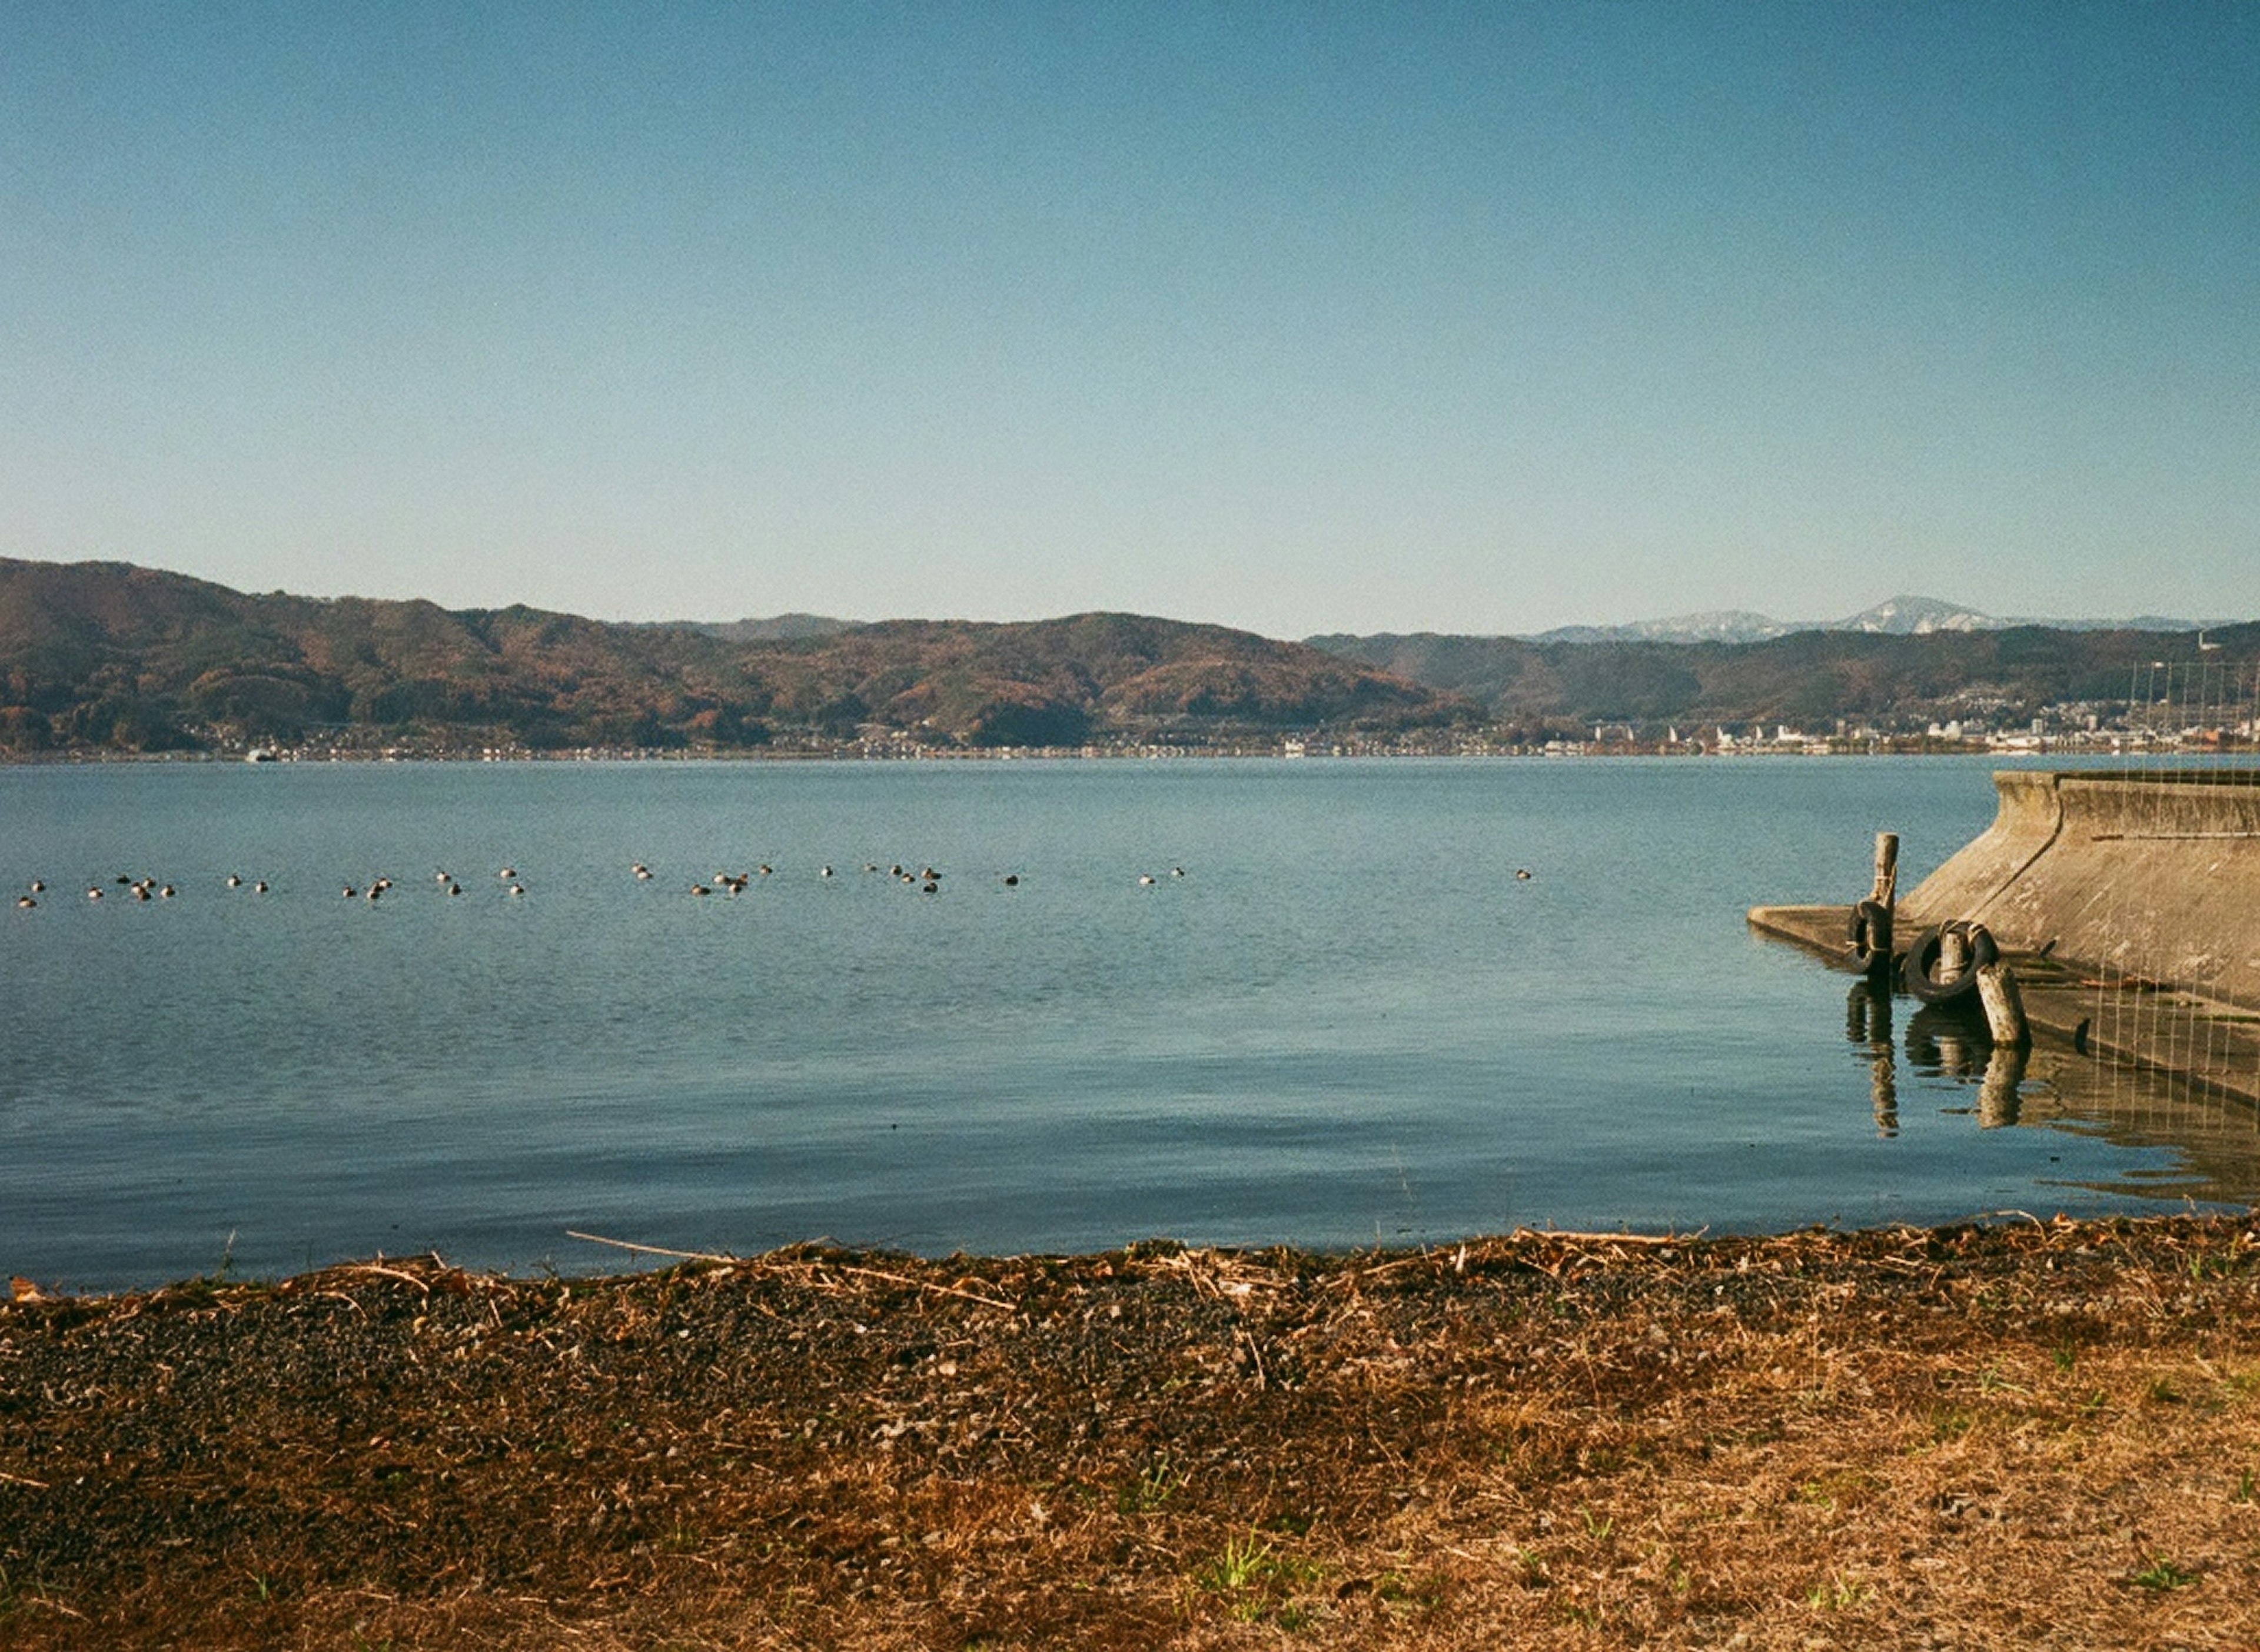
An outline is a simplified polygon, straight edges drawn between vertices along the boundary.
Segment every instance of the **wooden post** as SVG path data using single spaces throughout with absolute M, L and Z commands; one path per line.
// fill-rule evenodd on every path
M 2029 1033 L 2015 978 L 2007 962 L 1998 958 L 1977 971 L 1977 984 L 1992 1039 L 1996 1046 L 2020 1049 L 2029 1043 Z
M 1870 979 L 1889 985 L 1895 962 L 1894 918 L 1898 838 L 1896 833 L 1881 833 L 1877 835 L 1871 895 L 1855 910 L 1852 934 L 1856 950 L 1865 948 L 1865 969 Z

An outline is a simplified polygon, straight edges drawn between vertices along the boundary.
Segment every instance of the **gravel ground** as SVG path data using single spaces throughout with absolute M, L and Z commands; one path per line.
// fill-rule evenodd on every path
M 273 1284 L 201 1280 L 142 1295 L 50 1298 L 25 1281 L 0 1311 L 0 1647 L 1326 1647 L 2260 1646 L 2260 1216 L 2086 1223 L 2010 1219 L 1951 1228 L 1705 1240 L 1522 1234 L 1434 1251 L 1339 1256 L 1148 1247 L 1085 1258 L 915 1258 L 802 1248 L 597 1280 L 484 1277 L 427 1257 L 339 1266 Z

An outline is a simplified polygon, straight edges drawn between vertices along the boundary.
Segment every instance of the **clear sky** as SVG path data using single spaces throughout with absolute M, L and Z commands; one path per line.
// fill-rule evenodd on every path
M 2246 4 L 273 4 L 11 0 L 0 9 L 0 554 L 132 560 L 254 589 L 533 604 L 619 619 L 816 612 L 1016 619 L 1112 607 L 1300 635 L 1321 630 L 1520 631 L 1732 606 L 1827 619 L 1910 590 L 2015 615 L 2260 614 L 2260 12 Z

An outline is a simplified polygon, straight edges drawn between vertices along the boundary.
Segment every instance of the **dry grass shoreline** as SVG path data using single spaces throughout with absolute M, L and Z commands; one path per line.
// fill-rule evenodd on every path
M 344 1265 L 268 1285 L 199 1281 L 151 1293 L 0 1305 L 0 1647 L 730 1647 L 2243 1646 L 2260 1641 L 2260 1214 L 1660 1241 L 1526 1233 L 1427 1252 L 1348 1257 L 1142 1246 L 1104 1256 L 919 1259 L 805 1248 L 596 1281 L 482 1277 L 430 1259 Z

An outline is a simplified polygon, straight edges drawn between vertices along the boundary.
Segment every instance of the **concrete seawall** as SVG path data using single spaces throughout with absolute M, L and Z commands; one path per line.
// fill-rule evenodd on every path
M 2223 770 L 2172 775 L 2011 771 L 1995 774 L 1999 808 L 1994 824 L 1901 900 L 1900 924 L 1906 931 L 1959 917 L 1983 921 L 2007 950 L 2050 956 L 2086 971 L 2138 975 L 2241 1006 L 2260 1006 L 2260 771 Z
M 1999 800 L 1994 823 L 1898 902 L 1897 941 L 1902 951 L 1923 928 L 1957 918 L 1984 922 L 2013 962 L 2035 1030 L 2096 1055 L 2163 1073 L 2211 1092 L 2260 1099 L 2260 769 L 2150 773 L 2116 771 L 2001 771 L 1993 776 Z M 1848 969 L 1849 905 L 1755 907 L 1749 920 L 1759 932 L 1794 941 Z

